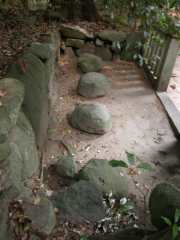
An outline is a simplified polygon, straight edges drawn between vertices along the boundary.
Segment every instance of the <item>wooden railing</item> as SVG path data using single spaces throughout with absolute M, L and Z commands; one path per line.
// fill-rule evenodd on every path
M 149 77 L 151 82 L 152 82 L 153 86 L 156 91 L 166 92 L 168 87 L 171 76 L 177 56 L 179 47 L 179 42 L 176 42 L 177 37 L 169 34 L 166 34 L 164 29 L 157 29 L 155 35 L 160 37 L 161 39 L 165 40 L 166 43 L 164 47 L 160 47 L 159 44 L 155 43 L 153 36 L 149 38 L 148 46 L 146 50 L 143 55 L 143 59 L 144 58 L 148 60 L 144 62 L 143 66 Z

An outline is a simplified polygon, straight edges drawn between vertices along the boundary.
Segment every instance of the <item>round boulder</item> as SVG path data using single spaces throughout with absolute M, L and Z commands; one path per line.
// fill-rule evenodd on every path
M 102 96 L 106 94 L 108 90 L 108 80 L 106 76 L 102 74 L 94 72 L 91 72 L 84 75 L 79 79 L 78 86 L 78 94 L 79 94 L 87 98 L 95 98 L 99 96 Z
M 114 198 L 116 199 L 127 198 L 129 193 L 129 185 L 127 180 L 125 176 L 123 175 L 122 168 L 118 167 L 113 167 L 108 163 L 106 159 L 92 159 L 88 161 L 88 162 L 81 171 L 79 177 L 80 180 L 91 181 L 96 182 L 97 184 L 101 189 L 104 197 L 111 192 L 112 192 Z
M 91 104 L 84 104 L 76 107 L 71 116 L 71 123 L 74 128 L 81 130 L 85 132 L 96 134 L 100 134 L 102 135 L 106 133 L 111 129 L 112 125 L 112 120 L 110 116 L 107 111 L 106 107 L 103 105 L 95 103 Z
M 172 223 L 174 223 L 174 219 L 175 211 L 178 207 L 180 210 L 180 187 L 179 189 L 180 183 L 180 178 L 172 178 L 166 182 L 158 184 L 153 190 L 150 197 L 149 203 L 149 207 L 151 215 L 151 221 L 154 226 L 159 230 L 161 230 L 168 227 L 168 226 L 162 218 L 161 216 L 165 217 L 170 219 Z
M 102 62 L 100 58 L 90 54 L 86 53 L 83 53 L 85 54 L 80 55 L 77 61 L 77 65 L 81 70 L 81 71 L 85 73 L 92 72 L 96 72 L 101 71 L 102 67 Z

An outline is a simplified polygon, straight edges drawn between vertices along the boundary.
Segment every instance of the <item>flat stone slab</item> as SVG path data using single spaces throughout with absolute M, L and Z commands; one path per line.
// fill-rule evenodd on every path
M 85 54 L 80 55 L 77 61 L 77 65 L 81 70 L 81 71 L 85 73 L 92 72 L 96 72 L 101 71 L 102 67 L 102 62 L 100 58 L 90 54 L 86 53 L 83 53 Z
M 64 38 L 65 37 L 79 39 L 92 39 L 90 40 L 94 39 L 94 35 L 92 34 L 91 34 L 84 29 L 79 27 L 75 27 L 69 26 L 62 24 L 61 25 L 60 30 Z
M 127 198 L 129 193 L 129 187 L 128 182 L 125 176 L 123 176 L 122 169 L 119 167 L 113 167 L 108 163 L 106 159 L 92 159 L 88 161 L 88 162 L 81 171 L 79 177 L 80 180 L 91 181 L 92 181 L 96 182 L 101 189 L 104 197 L 111 192 L 113 193 L 113 198 L 118 199 L 125 198 L 123 197 Z M 122 174 L 119 173 L 121 172 Z
M 94 104 L 84 104 L 76 107 L 71 116 L 71 123 L 74 128 L 81 130 L 85 132 L 97 134 L 104 134 L 111 130 L 112 124 L 112 120 L 110 116 L 107 111 L 106 107 L 103 105 L 96 103 L 92 103 Z
M 58 194 L 54 197 L 51 200 L 53 204 L 53 206 L 58 208 L 59 210 L 59 214 L 63 217 L 67 218 L 71 220 L 76 220 L 82 218 L 93 222 L 97 222 L 103 218 L 105 217 L 102 192 L 100 188 L 95 182 L 79 181 L 79 182 L 74 184 L 66 190 Z
M 77 87 L 78 94 L 79 94 L 87 98 L 94 98 L 105 95 L 107 93 L 108 89 L 108 80 L 106 76 L 102 74 L 94 72 L 91 72 L 84 75 L 79 79 L 78 84 L 78 89 Z
M 75 39 L 67 38 L 65 42 L 66 47 L 70 47 L 81 48 L 84 44 L 84 40 L 79 39 Z
M 98 37 L 99 39 L 107 43 L 111 43 L 110 44 L 115 41 L 119 41 L 119 43 L 121 43 L 125 41 L 126 39 L 126 34 L 125 32 L 117 31 L 104 31 L 100 33 L 99 32 Z

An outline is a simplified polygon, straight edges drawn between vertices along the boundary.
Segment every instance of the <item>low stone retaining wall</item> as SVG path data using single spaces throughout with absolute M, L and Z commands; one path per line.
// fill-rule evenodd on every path
M 0 157 L 0 193 L 5 193 L 9 199 L 13 199 L 19 197 L 29 196 L 29 192 L 21 182 L 31 177 L 37 170 L 39 162 L 36 146 L 41 147 L 45 138 L 47 132 L 49 116 L 48 114 L 51 107 L 51 100 L 53 97 L 53 90 L 55 83 L 55 79 L 58 75 L 58 65 L 60 53 L 60 42 L 61 36 L 60 32 L 56 31 L 51 34 L 47 44 L 33 43 L 30 49 L 24 52 L 8 69 L 4 77 L 0 82 Z

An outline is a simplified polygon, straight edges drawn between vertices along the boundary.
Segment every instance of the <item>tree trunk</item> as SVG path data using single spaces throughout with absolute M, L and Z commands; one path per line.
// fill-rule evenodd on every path
M 73 0 L 50 0 L 50 2 L 52 5 L 53 6 L 61 6 L 61 11 L 60 11 L 63 16 L 66 11 L 67 15 L 67 19 L 68 19 L 73 22 L 85 21 L 85 20 L 93 22 L 102 21 L 103 19 L 99 14 L 96 8 L 95 4 L 93 0 L 77 0 L 79 1 Z M 66 9 L 64 9 L 64 7 L 66 4 Z

